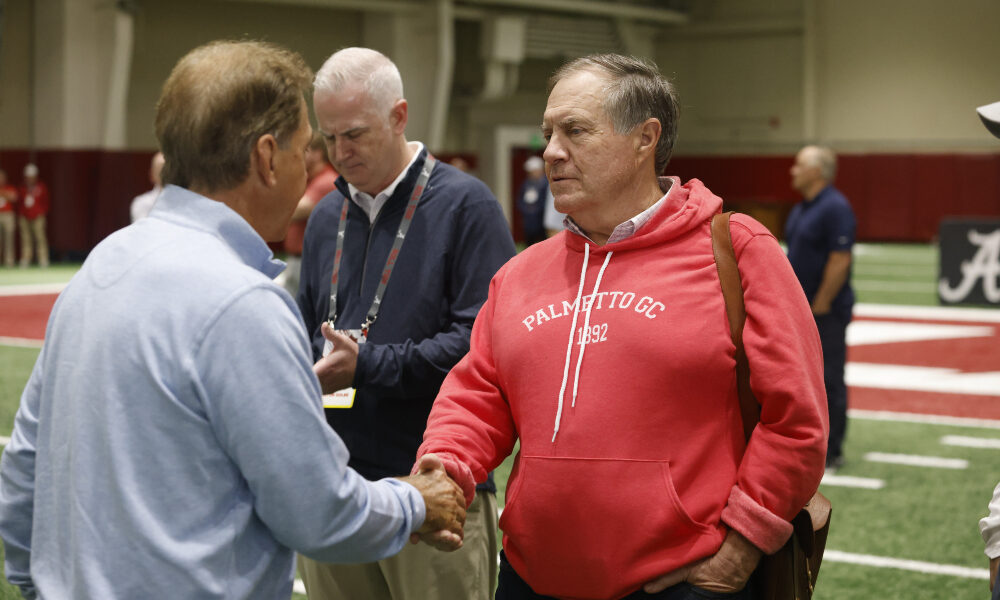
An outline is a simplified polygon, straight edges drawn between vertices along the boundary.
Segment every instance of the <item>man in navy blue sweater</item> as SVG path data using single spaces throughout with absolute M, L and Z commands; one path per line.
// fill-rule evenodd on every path
M 313 101 L 319 130 L 325 137 L 333 167 L 341 174 L 336 189 L 318 204 L 311 216 L 305 235 L 298 300 L 316 359 L 327 358 L 315 369 L 323 387 L 327 420 L 345 442 L 351 454 L 351 466 L 369 478 L 408 470 L 414 461 L 431 406 L 445 375 L 468 351 L 472 324 L 487 295 L 491 276 L 515 253 L 510 231 L 496 199 L 483 183 L 447 164 L 435 161 L 421 143 L 405 140 L 408 110 L 398 69 L 386 56 L 366 48 L 347 48 L 332 55 L 316 75 Z M 394 558 L 361 565 L 325 565 L 305 558 L 299 563 L 310 598 L 373 598 L 378 599 L 491 598 L 496 580 L 496 504 L 494 483 L 490 479 L 481 485 L 467 515 L 463 548 L 446 554 L 423 544 L 410 546 Z
M 829 410 L 830 428 L 826 465 L 833 472 L 843 464 L 843 446 L 847 423 L 847 387 L 845 381 L 846 349 L 846 329 L 851 320 L 855 297 L 850 282 L 852 252 L 856 231 L 856 219 L 849 202 L 833 185 L 836 172 L 836 156 L 829 148 L 807 145 L 797 154 L 795 163 L 791 169 L 792 185 L 805 199 L 794 207 L 785 225 L 785 238 L 788 248 L 788 257 L 810 303 L 821 339 L 824 362 L 824 376 Z

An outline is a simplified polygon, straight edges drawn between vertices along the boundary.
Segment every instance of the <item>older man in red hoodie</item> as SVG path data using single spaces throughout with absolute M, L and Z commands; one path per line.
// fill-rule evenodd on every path
M 762 554 L 777 551 L 791 535 L 790 520 L 815 492 L 823 473 L 827 426 L 820 343 L 807 301 L 782 250 L 767 229 L 748 217 L 735 215 L 730 226 L 748 313 L 743 335 L 753 391 L 761 405 L 760 421 L 749 442 L 744 442 L 730 334 L 711 244 L 710 223 L 723 203 L 700 182 L 661 177 L 676 137 L 677 105 L 672 85 L 650 63 L 620 55 L 596 55 L 569 62 L 553 76 L 543 122 L 546 167 L 557 210 L 568 214 L 569 229 L 524 251 L 499 270 L 474 327 L 470 353 L 452 370 L 434 404 L 419 455 L 437 454 L 471 501 L 473 488 L 520 443 L 500 524 L 504 534 L 498 599 L 702 598 L 705 590 L 751 599 L 746 583 Z

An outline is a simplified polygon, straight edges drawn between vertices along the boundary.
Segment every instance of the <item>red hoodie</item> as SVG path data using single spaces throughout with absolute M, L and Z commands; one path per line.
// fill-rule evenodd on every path
M 762 406 L 761 421 L 748 446 L 744 443 L 735 376 L 734 354 L 710 238 L 710 218 L 720 211 L 721 201 L 695 179 L 682 187 L 675 177 L 663 206 L 633 237 L 600 247 L 569 231 L 531 247 L 507 263 L 492 280 L 489 296 L 474 325 L 469 354 L 450 372 L 433 406 L 419 454 L 438 453 L 471 502 L 473 484 L 501 463 L 520 439 L 500 524 L 505 552 L 512 566 L 536 593 L 562 598 L 610 599 L 625 596 L 656 577 L 716 552 L 731 526 L 767 553 L 777 550 L 792 532 L 788 522 L 817 489 L 823 471 L 828 427 L 820 342 L 808 303 L 789 264 L 773 236 L 752 218 L 735 214 L 730 225 L 743 283 L 747 315 L 743 339 L 751 367 L 751 385 Z

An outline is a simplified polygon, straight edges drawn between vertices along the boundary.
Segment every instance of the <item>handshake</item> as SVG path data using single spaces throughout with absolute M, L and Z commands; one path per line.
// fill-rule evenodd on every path
M 426 516 L 423 524 L 418 531 L 411 535 L 411 543 L 422 541 L 442 551 L 453 551 L 462 547 L 463 531 L 466 515 L 466 506 L 465 497 L 459 485 L 448 476 L 440 459 L 432 453 L 421 457 L 413 475 L 398 478 L 415 487 L 422 495 L 425 505 Z

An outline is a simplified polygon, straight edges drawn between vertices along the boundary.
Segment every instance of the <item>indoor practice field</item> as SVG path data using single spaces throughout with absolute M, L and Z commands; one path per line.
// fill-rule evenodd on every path
M 815 598 L 819 600 L 866 599 L 988 599 L 987 562 L 978 528 L 1000 474 L 1000 310 L 937 307 L 937 251 L 934 246 L 911 244 L 860 244 L 856 246 L 853 279 L 859 302 L 849 332 L 848 377 L 851 410 L 843 468 L 825 477 L 821 489 L 834 504 L 832 528 Z M 8 441 L 21 392 L 40 348 L 46 318 L 60 288 L 72 275 L 77 267 L 58 265 L 46 270 L 0 270 L 0 444 Z M 496 471 L 501 507 L 511 459 Z M 15 587 L 0 583 L 0 600 L 20 597 Z M 293 598 L 305 598 L 301 582 L 297 584 Z

